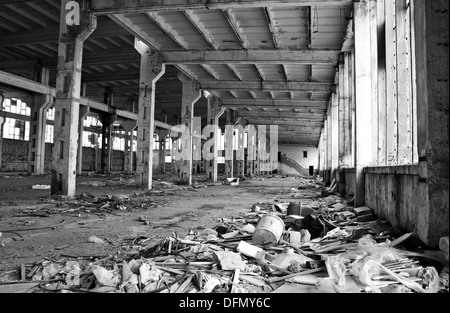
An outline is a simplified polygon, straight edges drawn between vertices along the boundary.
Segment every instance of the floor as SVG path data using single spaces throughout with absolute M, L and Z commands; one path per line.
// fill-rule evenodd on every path
M 206 182 L 203 175 L 194 176 L 195 188 L 174 184 L 176 177 L 168 175 L 155 175 L 154 180 L 154 191 L 150 192 L 129 184 L 131 176 L 121 175 L 83 175 L 77 177 L 77 188 L 76 195 L 85 197 L 75 200 L 67 200 L 60 196 L 50 197 L 50 190 L 31 189 L 33 185 L 50 185 L 51 175 L 37 176 L 9 175 L 3 172 L 0 176 L 0 249 L 0 271 L 12 270 L 25 263 L 31 263 L 44 259 L 57 260 L 65 257 L 78 256 L 96 256 L 100 258 L 116 251 L 132 239 L 141 236 L 149 237 L 149 246 L 176 232 L 182 237 L 186 236 L 190 229 L 205 227 L 212 228 L 220 223 L 222 218 L 235 218 L 250 211 L 253 204 L 266 202 L 289 201 L 298 196 L 303 204 L 312 201 L 309 196 L 320 195 L 320 189 L 315 189 L 313 180 L 309 177 L 292 177 L 282 178 L 278 175 L 270 177 L 258 177 L 241 181 L 235 186 Z M 299 195 L 299 185 L 312 182 L 312 190 L 304 190 L 305 196 Z M 105 244 L 96 244 L 88 240 L 92 235 L 103 240 Z M 92 203 L 92 197 L 97 197 L 98 202 Z M 119 201 L 109 201 L 114 195 Z

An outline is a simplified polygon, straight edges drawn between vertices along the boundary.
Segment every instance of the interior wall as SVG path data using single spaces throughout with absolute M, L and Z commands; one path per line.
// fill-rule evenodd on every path
M 440 237 L 448 236 L 449 228 L 449 112 L 449 0 L 436 0 L 430 1 L 426 0 L 426 39 L 428 104 L 428 139 L 426 161 L 427 159 L 427 168 L 429 196 L 429 216 L 430 230 L 429 241 L 436 244 Z
M 307 170 L 309 169 L 309 166 L 313 166 L 316 171 L 318 167 L 318 149 L 313 147 L 287 146 L 280 145 L 277 150 L 289 158 L 297 162 L 301 166 Z M 307 153 L 307 158 L 302 157 L 305 150 Z

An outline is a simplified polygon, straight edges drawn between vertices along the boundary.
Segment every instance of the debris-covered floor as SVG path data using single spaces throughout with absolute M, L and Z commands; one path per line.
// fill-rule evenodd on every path
M 332 192 L 333 188 L 326 188 L 320 180 L 312 177 L 262 176 L 230 183 L 226 180 L 218 183 L 205 182 L 201 176 L 194 177 L 194 186 L 176 185 L 173 175 L 154 176 L 154 190 L 146 191 L 133 186 L 131 176 L 84 175 L 77 178 L 77 197 L 71 201 L 62 196 L 49 197 L 49 176 L 2 175 L 0 181 L 0 292 L 45 292 L 240 293 L 448 293 L 448 237 L 441 239 L 441 250 L 430 250 L 411 234 L 405 233 L 376 216 L 370 208 L 353 208 L 351 199 Z

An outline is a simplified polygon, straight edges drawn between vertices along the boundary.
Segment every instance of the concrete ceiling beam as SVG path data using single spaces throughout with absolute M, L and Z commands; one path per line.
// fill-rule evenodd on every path
M 319 0 L 315 1 L 309 0 L 285 0 L 281 1 L 269 0 L 188 0 L 142 0 L 138 1 L 132 0 L 124 0 L 120 1 L 114 0 L 97 0 L 92 2 L 92 8 L 95 14 L 101 14 L 124 13 L 147 11 L 189 10 L 194 9 L 217 9 L 240 8 L 263 7 L 271 7 L 275 8 L 284 7 L 325 6 L 346 6 L 352 4 L 353 0 Z

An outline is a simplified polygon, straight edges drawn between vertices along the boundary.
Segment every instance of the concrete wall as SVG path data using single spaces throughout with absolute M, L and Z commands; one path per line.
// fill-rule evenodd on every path
M 355 193 L 356 188 L 356 184 L 355 169 L 353 168 L 351 169 L 344 169 L 345 185 L 345 191 L 347 195 L 354 195 Z
M 28 152 L 28 141 L 15 140 L 11 139 L 3 139 L 2 167 L 0 171 L 5 172 L 27 172 Z
M 316 171 L 318 167 L 318 149 L 313 147 L 286 146 L 281 145 L 278 147 L 278 151 L 284 154 L 289 158 L 297 162 L 301 166 L 307 170 L 309 169 L 309 166 L 313 166 Z M 303 157 L 303 151 L 307 151 L 308 157 L 306 158 Z
M 3 139 L 2 167 L 0 170 L 2 172 L 26 172 L 28 164 L 28 153 L 29 145 L 28 141 L 8 139 Z M 95 171 L 95 148 L 83 147 L 83 160 L 82 171 Z M 124 153 L 121 151 L 114 150 L 112 154 L 112 171 L 123 171 Z M 51 170 L 52 162 L 52 144 L 46 142 L 45 149 L 45 170 L 48 174 Z M 155 150 L 154 157 L 154 168 L 156 168 L 158 161 L 158 154 Z M 101 161 L 100 157 L 101 157 L 99 152 L 97 158 L 97 162 L 99 165 Z
M 429 239 L 429 235 L 431 228 L 427 206 L 428 189 L 426 184 L 419 183 L 419 167 L 414 165 L 412 166 L 399 166 L 391 167 L 365 168 L 365 186 L 366 190 L 365 197 L 366 205 L 372 208 L 380 218 L 388 221 L 394 226 L 406 232 L 414 232 L 417 237 L 422 241 L 427 243 Z
M 429 236 L 430 243 L 436 243 L 443 236 L 448 236 L 449 232 L 449 129 L 448 125 L 449 109 L 449 0 L 444 0 L 425 1 L 426 9 L 426 37 L 428 104 L 428 126 L 427 167 L 428 176 L 430 227 L 433 231 Z

